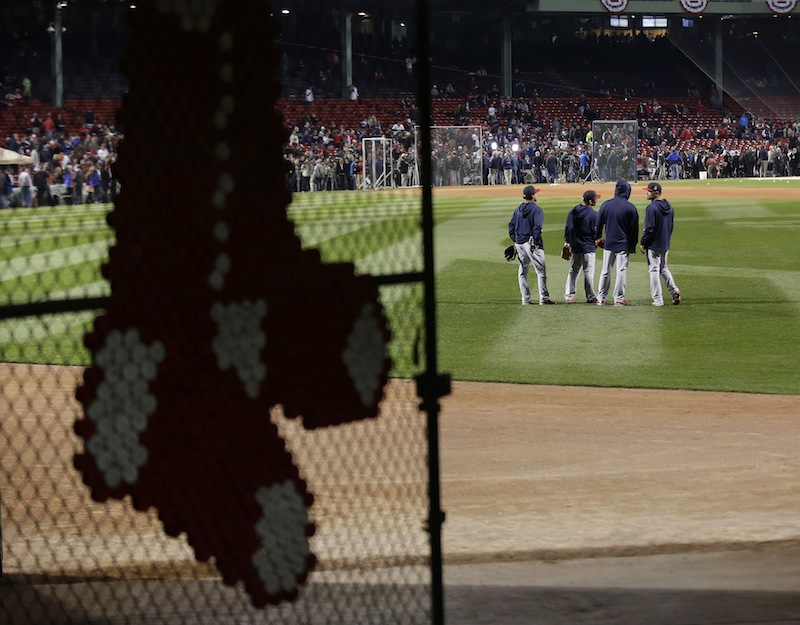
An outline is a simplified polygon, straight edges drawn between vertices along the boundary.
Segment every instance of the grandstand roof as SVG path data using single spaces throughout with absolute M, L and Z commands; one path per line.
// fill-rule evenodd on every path
M 508 15 L 525 13 L 578 14 L 608 14 L 600 0 L 496 0 L 490 3 L 485 0 L 428 0 L 432 11 L 439 13 L 481 15 L 485 16 L 497 14 Z M 335 0 L 328 6 L 337 7 L 344 11 L 374 13 L 384 16 L 395 16 L 409 19 L 415 11 L 415 3 L 391 3 L 380 0 Z M 703 13 L 726 15 L 772 15 L 772 11 L 763 0 L 710 0 Z M 680 3 L 673 0 L 630 0 L 625 13 L 686 14 Z M 270 3 L 275 10 L 286 9 L 307 9 L 308 0 L 274 0 Z

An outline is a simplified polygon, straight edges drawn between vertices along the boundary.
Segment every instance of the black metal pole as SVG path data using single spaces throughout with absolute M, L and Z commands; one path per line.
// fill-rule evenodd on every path
M 417 378 L 418 394 L 422 400 L 421 406 L 427 412 L 429 464 L 429 507 L 428 530 L 430 538 L 431 557 L 432 625 L 444 625 L 443 563 L 441 533 L 445 515 L 441 508 L 439 452 L 439 398 L 450 393 L 450 376 L 438 374 L 437 351 L 435 280 L 433 244 L 433 231 L 434 227 L 432 193 L 431 138 L 430 21 L 429 0 L 417 0 L 417 32 L 416 43 L 418 63 L 417 101 L 420 113 L 418 148 L 422 195 L 422 227 L 424 252 L 425 340 L 425 372 Z
M 55 5 L 53 41 L 53 57 L 52 62 L 53 68 L 53 106 L 57 108 L 63 108 L 63 66 L 62 43 L 63 28 L 62 23 L 62 4 L 60 0 L 56 0 Z

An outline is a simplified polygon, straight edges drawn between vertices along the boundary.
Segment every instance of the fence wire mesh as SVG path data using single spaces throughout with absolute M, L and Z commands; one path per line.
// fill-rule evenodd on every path
M 81 150 L 61 150 L 53 165 L 23 163 L 6 168 L 16 188 L 10 207 L 0 212 L 0 623 L 18 625 L 181 623 L 413 624 L 432 622 L 428 423 L 413 379 L 425 373 L 424 260 L 420 194 L 356 190 L 330 185 L 327 193 L 286 193 L 289 128 L 275 106 L 279 58 L 267 45 L 277 37 L 276 23 L 266 3 L 221 0 L 199 3 L 157 2 L 132 11 L 124 68 L 129 94 L 110 93 L 101 106 L 113 113 L 113 126 L 80 119 Z M 30 207 L 19 190 L 21 171 L 65 174 L 65 153 L 73 153 L 72 171 L 107 171 L 107 185 L 96 181 L 91 195 L 61 181 L 33 189 Z M 157 163 L 153 163 L 153 136 L 161 137 Z

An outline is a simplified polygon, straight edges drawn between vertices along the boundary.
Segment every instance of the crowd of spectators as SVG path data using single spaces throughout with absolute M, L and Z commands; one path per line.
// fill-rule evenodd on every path
M 761 118 L 744 112 L 737 116 L 721 105 L 715 112 L 710 101 L 698 103 L 694 111 L 687 108 L 685 97 L 661 102 L 655 98 L 639 99 L 635 105 L 636 136 L 606 149 L 605 138 L 592 136 L 592 120 L 616 119 L 614 106 L 608 109 L 602 99 L 581 97 L 559 104 L 568 115 L 552 115 L 544 112 L 554 101 L 538 97 L 490 99 L 486 93 L 460 100 L 453 110 L 452 126 L 467 125 L 475 130 L 457 141 L 433 132 L 433 173 L 435 185 L 556 183 L 575 182 L 590 175 L 595 157 L 598 175 L 605 180 L 616 176 L 650 178 L 691 177 L 798 176 L 797 137 L 800 132 L 800 119 L 786 121 Z M 414 126 L 419 119 L 412 100 L 400 100 L 403 112 L 381 122 L 374 114 L 351 126 L 336 125 L 332 128 L 318 125 L 312 105 L 290 134 L 285 153 L 291 167 L 289 182 L 295 192 L 365 188 L 375 183 L 374 159 L 367 158 L 366 173 L 361 139 L 381 137 L 390 143 L 390 158 L 377 158 L 379 175 L 389 166 L 388 186 L 406 186 L 417 183 L 416 175 L 406 175 L 409 168 L 415 173 L 416 158 Z M 764 146 L 769 157 L 765 173 L 754 164 L 754 155 Z M 678 170 L 668 167 L 667 158 L 673 151 L 682 157 Z M 630 162 L 631 147 L 636 155 L 636 163 Z M 685 90 L 690 94 L 697 91 L 692 84 Z
M 23 130 L 6 134 L 0 141 L 0 147 L 31 157 L 31 165 L 10 165 L 0 166 L 4 174 L 5 187 L 0 190 L 0 206 L 53 205 L 60 203 L 80 204 L 110 201 L 118 189 L 118 183 L 113 176 L 113 168 L 119 145 L 125 136 L 112 124 L 99 123 L 90 112 L 85 115 L 85 123 L 79 131 L 68 133 L 59 122 L 59 115 L 48 113 L 41 115 L 35 112 Z M 25 181 L 25 176 L 19 177 L 23 171 L 30 175 L 34 192 L 27 201 L 20 183 Z
M 637 98 L 633 92 L 619 100 L 610 95 L 557 100 L 563 115 L 552 114 L 555 100 L 534 94 L 528 98 L 495 97 L 495 93 L 471 91 L 467 98 L 437 99 L 435 105 L 452 111 L 452 126 L 467 126 L 471 130 L 456 137 L 433 133 L 433 181 L 435 185 L 557 183 L 584 180 L 593 170 L 604 180 L 620 175 L 630 178 L 631 167 L 641 178 L 773 176 L 798 175 L 797 142 L 800 120 L 770 120 L 744 113 L 738 116 L 721 106 L 715 124 L 695 120 L 684 98 L 660 101 L 656 98 Z M 380 107 L 354 125 L 321 125 L 314 114 L 321 101 L 312 97 L 307 101 L 305 115 L 290 129 L 284 154 L 290 169 L 287 184 L 296 192 L 369 188 L 380 181 L 382 186 L 411 186 L 419 183 L 414 129 L 420 118 L 413 98 L 398 99 L 399 112 Z M 107 201 L 116 187 L 112 166 L 123 134 L 112 124 L 99 123 L 89 116 L 79 132 L 66 133 L 58 113 L 45 112 L 33 114 L 26 128 L 1 138 L 2 147 L 32 156 L 31 174 L 42 172 L 50 185 L 64 185 L 61 195 L 36 193 L 34 201 L 52 203 L 57 201 L 90 202 Z M 613 118 L 621 101 L 634 108 L 638 129 L 635 138 L 606 151 L 603 137 L 592 136 L 592 121 Z M 389 152 L 365 160 L 362 148 L 364 138 L 384 139 Z M 767 154 L 767 164 L 763 170 L 757 155 L 763 146 Z M 673 152 L 681 158 L 676 170 L 667 160 Z M 83 177 L 83 193 L 75 191 L 74 179 Z M 637 163 L 626 162 L 633 142 Z M 7 168 L 11 182 L 16 182 L 16 168 Z

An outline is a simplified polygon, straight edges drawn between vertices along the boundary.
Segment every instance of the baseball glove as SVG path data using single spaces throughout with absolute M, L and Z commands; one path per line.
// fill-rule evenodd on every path
M 515 245 L 510 245 L 504 249 L 504 256 L 506 261 L 510 262 L 516 259 L 517 254 Z
M 568 261 L 572 259 L 572 254 L 571 247 L 569 243 L 565 243 L 563 247 L 562 248 L 561 254 L 561 258 Z

